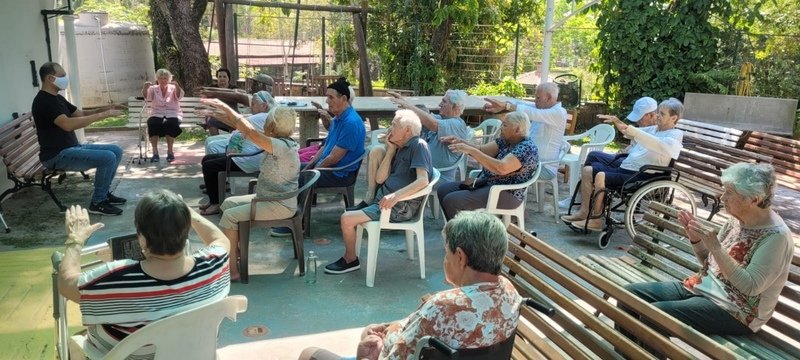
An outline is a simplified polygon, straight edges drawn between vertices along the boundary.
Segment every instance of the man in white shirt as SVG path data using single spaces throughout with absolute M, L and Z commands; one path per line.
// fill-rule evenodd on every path
M 515 99 L 504 102 L 488 98 L 484 110 L 491 113 L 496 113 L 504 110 L 511 111 L 520 111 L 526 113 L 531 121 L 529 136 L 537 146 L 541 162 L 558 160 L 564 141 L 564 134 L 566 126 L 567 113 L 558 100 L 559 89 L 555 83 L 550 82 L 537 85 L 534 103 Z M 539 179 L 548 180 L 556 176 L 558 163 L 554 162 L 544 166 Z
M 598 161 L 584 167 L 581 176 L 581 199 L 589 199 L 595 189 L 614 188 L 619 188 L 639 170 L 644 165 L 668 166 L 671 160 L 678 157 L 682 148 L 683 132 L 674 128 L 684 111 L 683 104 L 675 98 L 671 98 L 659 104 L 656 125 L 645 127 L 634 127 L 625 124 L 616 117 L 611 115 L 597 115 L 607 123 L 612 123 L 628 138 L 632 140 L 631 146 L 627 157 L 617 157 L 610 163 Z M 582 201 L 580 209 L 575 214 L 562 216 L 562 220 L 570 223 L 577 228 L 583 228 L 586 219 L 591 218 L 585 226 L 589 229 L 595 231 L 603 230 L 603 219 L 590 217 L 598 216 L 602 210 L 603 196 L 599 195 L 595 200 L 591 215 L 589 211 L 589 201 Z M 643 175 L 640 179 L 646 179 L 647 175 Z

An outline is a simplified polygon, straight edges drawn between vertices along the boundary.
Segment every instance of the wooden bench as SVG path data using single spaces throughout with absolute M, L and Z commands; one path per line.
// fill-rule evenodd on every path
M 143 109 L 145 102 L 141 97 L 129 97 L 128 102 L 128 122 L 127 127 L 131 128 L 146 127 L 148 116 L 147 112 L 149 111 L 150 104 L 147 104 L 147 109 Z M 183 115 L 181 126 L 186 127 L 205 123 L 205 117 L 196 115 L 194 112 L 195 107 L 200 106 L 200 98 L 196 97 L 185 97 L 180 100 L 180 105 Z
M 772 165 L 775 167 L 777 180 L 783 186 L 796 190 L 800 190 L 800 148 L 800 141 L 756 131 L 746 133 L 744 142 L 740 144 L 740 148 L 766 155 L 772 156 Z
M 680 173 L 679 182 L 699 193 L 703 205 L 708 207 L 709 215 L 709 221 L 721 208 L 720 197 L 723 191 L 720 179 L 721 171 L 733 164 L 740 162 L 770 163 L 773 156 L 738 148 L 744 140 L 746 133 L 740 130 L 687 119 L 680 119 L 675 128 L 682 130 L 684 134 L 683 143 L 684 147 L 674 166 Z
M 557 310 L 551 318 L 525 307 L 521 307 L 513 359 L 621 359 L 625 357 L 632 359 L 646 359 L 655 358 L 646 348 L 668 355 L 673 359 L 689 359 L 696 358 L 691 353 L 630 315 L 605 298 L 600 294 L 612 294 L 617 301 L 635 310 L 649 313 L 660 323 L 667 323 L 668 333 L 679 333 L 691 347 L 717 359 L 735 359 L 735 355 L 707 337 L 674 321 L 669 325 L 671 317 L 639 299 L 611 281 L 599 275 L 532 235 L 513 225 L 509 225 L 509 254 L 505 257 L 503 273 L 515 286 L 523 297 L 530 297 Z M 614 324 L 619 324 L 636 337 L 645 347 L 631 340 L 615 329 Z
M 685 236 L 683 228 L 677 221 L 677 209 L 654 202 L 650 204 L 650 212 L 646 213 L 643 220 L 637 227 L 637 234 L 626 256 L 612 258 L 594 255 L 580 256 L 578 261 L 600 275 L 619 285 L 640 282 L 681 280 L 698 271 L 700 267 Z M 712 339 L 743 358 L 800 359 L 800 305 L 800 261 L 800 257 L 796 250 L 790 274 L 772 318 L 757 334 L 750 336 L 711 336 Z M 654 322 L 665 326 L 665 322 L 659 320 Z M 607 296 L 613 297 L 618 296 L 607 292 Z M 706 222 L 716 227 L 720 225 Z M 715 358 L 714 354 L 707 354 Z
M 0 201 L 24 188 L 31 187 L 39 187 L 47 193 L 62 212 L 66 210 L 65 206 L 61 203 L 52 190 L 52 179 L 56 176 L 59 184 L 64 178 L 66 172 L 59 170 L 52 170 L 46 169 L 39 159 L 39 146 L 34 119 L 31 113 L 26 113 L 0 127 L 0 155 L 7 169 L 7 176 L 14 186 L 0 194 Z M 6 232 L 10 231 L 3 220 Z M 84 179 L 88 177 L 84 173 Z

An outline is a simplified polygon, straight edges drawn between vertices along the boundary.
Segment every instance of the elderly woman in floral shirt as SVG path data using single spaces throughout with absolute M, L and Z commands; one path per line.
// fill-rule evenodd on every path
M 641 298 L 706 335 L 743 335 L 755 333 L 769 320 L 778 301 L 779 295 L 787 279 L 794 249 L 791 232 L 780 216 L 771 209 L 770 204 L 774 196 L 775 176 L 773 166 L 765 164 L 738 163 L 723 171 L 721 178 L 724 188 L 722 199 L 727 212 L 733 217 L 718 233 L 685 211 L 680 213 L 679 220 L 684 227 L 702 269 L 682 282 L 632 283 L 625 288 Z
M 365 328 L 357 350 L 357 359 L 379 359 L 404 360 L 413 359 L 417 341 L 426 335 L 435 336 L 453 348 L 477 348 L 489 346 L 504 341 L 515 332 L 521 298 L 511 283 L 499 274 L 507 248 L 507 237 L 503 223 L 496 217 L 485 212 L 463 211 L 446 224 L 444 229 L 445 247 L 444 270 L 446 281 L 456 287 L 426 297 L 422 305 L 405 319 L 387 324 L 373 324 Z M 330 360 L 353 359 L 352 357 L 341 357 L 326 350 L 317 348 L 307 348 L 300 356 L 300 360 Z

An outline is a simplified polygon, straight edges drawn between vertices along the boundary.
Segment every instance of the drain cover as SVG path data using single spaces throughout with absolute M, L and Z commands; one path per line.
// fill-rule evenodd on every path
M 258 326 L 251 326 L 244 329 L 243 334 L 244 336 L 251 337 L 259 337 L 264 336 L 268 334 L 269 330 L 267 327 L 260 325 L 256 325 Z

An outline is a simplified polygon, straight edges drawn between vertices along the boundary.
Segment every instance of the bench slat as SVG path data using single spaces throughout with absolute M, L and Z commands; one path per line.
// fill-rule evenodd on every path
M 632 321 L 631 317 L 595 294 L 575 281 L 576 276 L 634 310 L 647 317 L 649 321 L 662 324 L 670 334 L 692 334 L 684 340 L 703 352 L 717 358 L 733 359 L 734 355 L 708 338 L 685 325 L 677 322 L 673 319 L 671 324 L 668 320 L 672 318 L 604 278 L 543 242 L 512 224 L 508 228 L 508 232 L 532 249 L 538 251 L 536 256 L 511 243 L 510 249 L 514 255 L 552 279 L 556 283 L 565 288 L 596 309 L 632 332 L 639 339 L 660 352 L 670 354 L 670 358 L 694 358 L 690 354 L 665 338 L 637 321 Z M 546 258 L 564 269 L 552 269 L 546 272 L 538 266 L 545 264 L 538 258 Z M 572 316 L 585 316 L 580 312 L 576 313 L 570 312 Z M 624 344 L 627 339 L 605 339 L 620 341 Z M 615 348 L 622 349 L 621 344 L 614 343 Z M 589 327 L 594 321 L 583 323 Z M 565 270 L 573 273 L 567 275 Z M 602 326 L 598 330 L 602 330 L 606 327 Z M 581 322 L 585 320 L 579 317 Z

